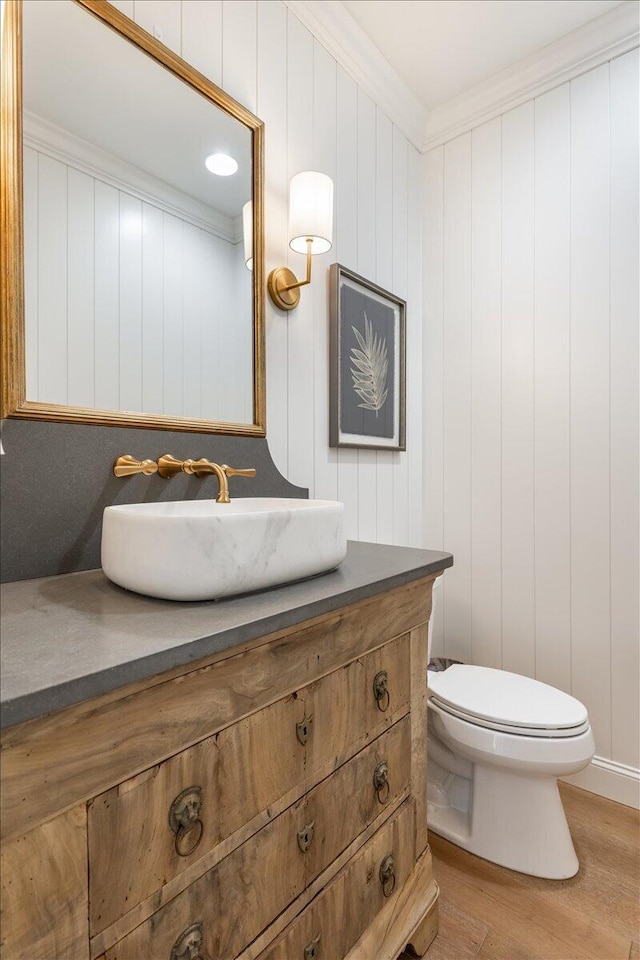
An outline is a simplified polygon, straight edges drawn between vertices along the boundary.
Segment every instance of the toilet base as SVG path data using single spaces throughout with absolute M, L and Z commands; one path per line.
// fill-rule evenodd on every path
M 429 829 L 474 854 L 504 867 L 541 878 L 566 879 L 576 875 L 579 866 L 555 777 L 525 775 L 476 763 L 472 764 L 471 778 L 450 772 L 429 758 L 429 774 L 428 821 Z

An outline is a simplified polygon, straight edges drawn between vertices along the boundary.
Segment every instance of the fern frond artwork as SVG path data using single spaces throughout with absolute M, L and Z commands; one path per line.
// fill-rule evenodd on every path
M 354 391 L 362 401 L 358 406 L 366 410 L 375 411 L 376 417 L 386 402 L 388 394 L 387 380 L 388 376 L 388 351 L 386 341 L 373 331 L 372 325 L 364 312 L 364 335 L 352 324 L 352 329 L 359 345 L 350 351 L 351 373 Z

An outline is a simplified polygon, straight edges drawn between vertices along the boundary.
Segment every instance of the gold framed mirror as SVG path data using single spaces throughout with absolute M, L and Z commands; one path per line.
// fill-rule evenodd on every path
M 263 122 L 104 0 L 4 0 L 2 46 L 2 416 L 265 437 L 263 174 Z M 234 169 L 230 176 L 211 172 L 219 152 Z

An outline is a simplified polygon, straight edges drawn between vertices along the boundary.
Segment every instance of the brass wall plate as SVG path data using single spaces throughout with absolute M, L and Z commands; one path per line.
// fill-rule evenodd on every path
M 297 283 L 297 279 L 294 273 L 289 269 L 285 267 L 273 269 L 269 275 L 267 287 L 270 296 L 275 305 L 280 309 L 286 311 L 290 311 L 298 306 L 300 299 L 300 290 L 297 286 L 292 289 L 287 289 L 287 287 Z

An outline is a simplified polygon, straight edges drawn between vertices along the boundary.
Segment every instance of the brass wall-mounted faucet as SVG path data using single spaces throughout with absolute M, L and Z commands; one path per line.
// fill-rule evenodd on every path
M 181 472 L 199 477 L 203 477 L 209 474 L 215 474 L 219 483 L 219 492 L 215 502 L 222 503 L 230 503 L 228 478 L 236 476 L 249 477 L 256 477 L 256 468 L 237 469 L 225 464 L 220 465 L 212 462 L 205 458 L 180 460 L 169 454 L 165 454 L 156 461 L 149 459 L 139 460 L 129 454 L 118 457 L 113 468 L 113 472 L 118 478 L 141 474 L 148 476 L 158 473 L 162 478 L 170 478 Z
M 203 477 L 209 474 L 215 474 L 219 483 L 219 492 L 215 502 L 230 503 L 228 478 L 235 476 L 256 477 L 256 468 L 236 469 L 226 464 L 220 465 L 203 458 L 196 460 L 190 459 L 180 460 L 169 454 L 165 454 L 157 460 L 157 469 L 160 476 L 164 478 L 169 478 L 181 472 L 199 477 Z

